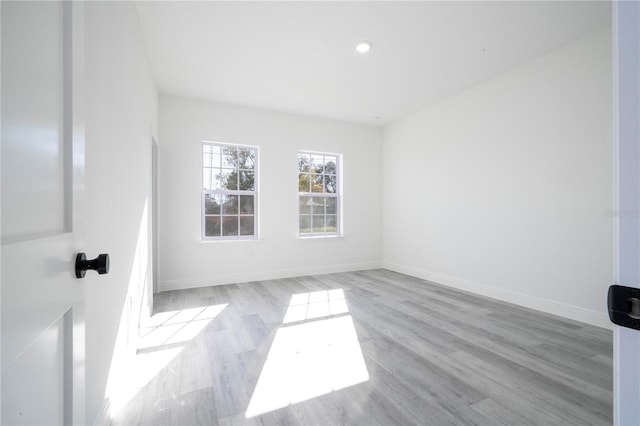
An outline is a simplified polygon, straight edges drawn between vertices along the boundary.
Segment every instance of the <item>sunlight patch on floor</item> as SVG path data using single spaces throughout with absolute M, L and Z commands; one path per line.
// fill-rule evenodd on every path
M 293 295 L 284 317 L 283 324 L 313 319 L 348 313 L 344 292 L 342 289 L 333 289 Z
M 140 338 L 138 345 L 138 353 L 146 349 L 165 345 L 170 345 L 190 341 L 206 327 L 212 319 L 216 317 L 227 305 L 227 304 L 209 306 L 185 309 L 177 311 L 172 311 L 159 313 L 151 317 L 147 326 L 141 329 Z
M 348 311 L 343 291 L 340 289 L 293 295 L 283 323 L 288 324 L 278 329 L 244 417 L 249 418 L 317 397 L 367 381 L 369 377 L 352 318 Z
M 193 339 L 218 315 L 226 308 L 229 304 L 219 304 L 159 313 L 152 316 L 146 325 L 141 331 L 137 352 L 120 377 L 118 388 L 112 392 L 109 399 L 112 418 L 148 384 L 180 354 L 187 343 Z

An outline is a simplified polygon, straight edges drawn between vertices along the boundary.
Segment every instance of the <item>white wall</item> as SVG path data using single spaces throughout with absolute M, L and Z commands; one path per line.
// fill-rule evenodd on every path
M 159 204 L 160 277 L 159 291 L 308 274 L 373 268 L 381 265 L 381 242 L 382 132 L 379 128 L 230 106 L 162 95 L 160 103 Z M 202 140 L 260 146 L 260 182 L 259 203 L 260 241 L 201 242 L 201 144 Z M 344 154 L 344 238 L 298 239 L 297 234 L 297 153 L 301 149 Z
M 531 62 L 387 126 L 384 131 L 384 267 L 426 279 L 602 326 L 610 326 L 606 314 L 606 292 L 613 279 L 613 195 L 611 30 L 601 32 Z
M 150 196 L 151 174 L 151 140 L 157 120 L 157 95 L 139 28 L 137 13 L 132 2 L 86 2 L 86 87 L 87 91 L 86 118 L 86 251 L 88 256 L 93 257 L 100 253 L 109 253 L 111 257 L 111 269 L 108 275 L 87 274 L 85 281 L 86 293 L 87 424 L 94 424 L 97 417 L 105 415 L 102 410 L 109 392 L 108 382 L 113 383 L 135 340 L 134 335 L 140 306 L 144 304 L 142 291 L 150 285 L 148 223 L 145 205 Z M 134 308 L 129 312 L 132 300 Z

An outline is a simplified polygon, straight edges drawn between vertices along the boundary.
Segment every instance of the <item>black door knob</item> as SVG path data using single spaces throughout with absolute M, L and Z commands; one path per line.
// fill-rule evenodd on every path
M 85 275 L 87 270 L 94 270 L 98 272 L 98 274 L 107 274 L 109 271 L 109 254 L 102 254 L 98 255 L 95 259 L 87 260 L 85 253 L 78 253 L 76 257 L 75 268 L 75 273 L 77 278 L 83 278 Z

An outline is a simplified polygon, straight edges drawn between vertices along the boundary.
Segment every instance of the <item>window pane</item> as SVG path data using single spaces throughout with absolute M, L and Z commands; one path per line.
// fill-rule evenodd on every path
M 238 176 L 237 171 L 230 169 L 222 169 L 218 175 L 219 187 L 221 189 L 233 190 L 237 190 L 237 182 Z
M 314 214 L 324 214 L 325 212 L 325 197 L 313 197 L 312 200 L 312 206 L 311 213 Z
M 300 233 L 310 233 L 311 231 L 311 217 L 307 215 L 301 215 L 300 218 Z
M 222 233 L 223 236 L 238 236 L 238 216 L 223 216 L 222 219 L 223 220 Z
M 254 235 L 254 216 L 243 216 L 241 217 L 240 218 L 240 235 Z
M 238 214 L 238 197 L 240 196 L 234 195 L 228 196 L 222 196 L 222 215 L 231 214 Z
M 327 215 L 325 219 L 325 228 L 326 232 L 337 232 L 337 216 L 335 215 Z
M 324 216 L 322 215 L 313 215 L 312 218 L 312 232 L 324 232 L 325 230 L 325 223 Z
M 336 157 L 332 156 L 325 156 L 325 169 L 324 173 L 327 174 L 335 175 L 337 172 L 337 164 Z
M 324 167 L 324 156 L 320 155 L 311 155 L 311 167 L 313 172 L 316 173 L 323 173 Z
M 299 197 L 299 218 L 300 234 L 309 233 L 313 234 L 332 233 L 338 233 L 339 217 L 338 198 L 341 188 L 338 187 L 339 176 L 338 163 L 340 159 L 339 155 L 327 155 L 319 153 L 298 153 L 298 167 L 299 173 L 298 177 Z M 311 195 L 303 195 L 307 192 Z
M 205 236 L 210 237 L 221 236 L 221 220 L 220 216 L 205 216 Z
M 231 147 L 224 146 L 222 149 L 222 167 L 229 168 L 238 168 L 237 147 Z
M 208 215 L 212 214 L 219 215 L 220 213 L 220 197 L 212 194 L 205 194 L 205 214 Z
M 324 177 L 325 191 L 327 193 L 336 193 L 337 191 L 337 176 L 335 175 L 325 175 Z
M 220 147 L 211 145 L 203 145 L 203 167 L 220 167 Z
M 203 236 L 212 237 L 221 237 L 255 235 L 256 211 L 256 201 L 258 148 L 235 146 L 212 143 L 203 143 L 203 157 L 202 161 L 203 173 L 203 198 L 202 213 L 204 217 L 204 225 Z
M 323 193 L 324 191 L 323 175 L 311 175 L 311 192 L 318 193 Z
M 244 190 L 253 191 L 255 186 L 254 182 L 255 176 L 253 171 L 241 171 L 239 172 L 240 180 L 240 185 L 239 189 Z
M 311 180 L 310 175 L 306 174 L 299 174 L 299 192 L 310 192 L 310 182 Z
M 310 161 L 310 156 L 307 154 L 298 154 L 298 162 L 299 172 L 303 173 L 305 172 L 309 173 Z
M 246 169 L 253 170 L 255 165 L 255 149 L 248 149 L 242 148 L 238 150 L 238 164 L 240 169 Z
M 216 185 L 216 175 L 219 171 L 217 169 L 205 168 L 203 170 L 203 188 L 207 190 L 215 189 Z
M 310 214 L 311 212 L 311 207 L 313 203 L 313 201 L 312 203 L 313 198 L 308 196 L 300 196 L 299 199 L 299 210 L 300 214 Z
M 337 214 L 337 198 L 335 197 L 327 197 L 326 200 L 326 213 L 334 215 Z
M 240 198 L 240 214 L 254 214 L 254 196 L 241 195 Z

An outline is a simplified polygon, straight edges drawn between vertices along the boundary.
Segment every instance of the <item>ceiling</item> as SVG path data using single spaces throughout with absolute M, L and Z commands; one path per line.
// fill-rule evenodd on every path
M 585 2 L 581 1 L 500 1 L 328 2 L 231 2 L 143 1 L 136 4 L 152 68 L 160 93 L 193 97 L 231 104 L 375 125 L 383 125 L 610 25 L 611 7 L 608 1 Z M 369 40 L 374 46 L 368 54 L 355 53 L 356 42 Z

